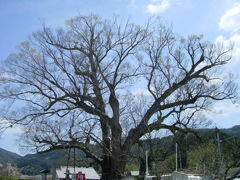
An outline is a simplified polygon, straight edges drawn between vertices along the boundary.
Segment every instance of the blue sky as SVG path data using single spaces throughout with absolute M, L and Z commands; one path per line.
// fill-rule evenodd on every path
M 132 21 L 138 24 L 146 22 L 149 17 L 158 16 L 164 21 L 173 27 L 173 31 L 181 35 L 186 36 L 190 34 L 203 34 L 206 40 L 214 42 L 220 41 L 226 43 L 232 42 L 235 43 L 235 50 L 233 54 L 233 60 L 226 68 L 227 71 L 237 73 L 240 66 L 240 0 L 43 0 L 39 1 L 33 0 L 0 0 L 0 61 L 4 60 L 11 53 L 16 52 L 16 46 L 21 42 L 25 40 L 35 31 L 41 28 L 43 23 L 51 27 L 59 27 L 64 25 L 65 20 L 78 15 L 87 15 L 92 13 L 107 18 L 117 16 L 124 19 L 128 18 Z M 207 114 L 208 118 L 214 121 L 214 125 L 227 128 L 240 123 L 240 109 L 238 104 L 232 104 L 228 102 L 216 103 L 211 112 Z M 0 147 L 4 148 L 8 150 L 23 154 L 24 152 L 19 151 L 16 140 L 21 132 L 20 128 L 14 128 L 5 132 L 0 139 Z

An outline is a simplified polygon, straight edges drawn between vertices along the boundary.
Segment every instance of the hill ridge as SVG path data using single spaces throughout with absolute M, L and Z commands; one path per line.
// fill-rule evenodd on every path
M 66 150 L 57 150 L 42 154 L 28 154 L 24 156 L 21 156 L 16 153 L 8 151 L 2 148 L 0 148 L 0 163 L 4 164 L 9 163 L 11 163 L 17 165 L 17 167 L 21 168 L 22 173 L 32 175 L 30 174 L 35 174 L 39 172 L 41 170 L 46 168 L 50 168 L 54 166 L 62 165 L 66 164 L 67 158 L 67 154 L 68 154 Z M 220 133 L 226 134 L 226 136 L 230 136 L 235 137 L 240 139 L 240 125 L 237 125 L 230 128 L 227 128 L 219 129 Z M 204 129 L 197 129 L 198 132 L 203 135 L 207 135 L 213 137 L 215 133 L 216 129 L 217 128 L 206 128 Z M 159 138 L 154 141 L 161 141 L 166 143 L 169 142 L 169 138 L 172 139 L 172 135 L 167 136 L 160 139 Z M 83 153 L 79 150 L 78 149 L 77 156 L 81 159 L 78 161 L 82 161 L 85 157 Z M 87 165 L 81 164 L 82 166 L 86 166 Z

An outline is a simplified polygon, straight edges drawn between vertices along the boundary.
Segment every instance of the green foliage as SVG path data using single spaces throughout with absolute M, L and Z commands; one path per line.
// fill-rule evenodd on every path
M 12 177 L 4 176 L 0 176 L 0 180 L 19 180 L 19 178 L 17 177 Z
M 127 164 L 125 168 L 126 171 L 138 171 L 139 169 L 139 168 L 136 164 L 130 163 L 132 164 Z
M 39 174 L 40 171 L 44 169 L 49 169 L 52 167 L 66 166 L 68 161 L 68 150 L 56 150 L 42 154 L 33 154 L 27 155 L 17 160 L 17 166 L 21 169 L 21 173 L 28 175 L 35 175 Z M 88 165 L 88 161 L 82 151 L 78 150 L 76 150 L 75 158 L 75 164 L 76 166 L 80 166 L 87 167 Z M 73 166 L 74 165 L 73 156 L 74 158 L 73 152 L 74 151 L 71 151 L 69 159 L 69 166 Z
M 216 132 L 213 134 L 210 132 L 206 133 L 202 135 L 202 139 L 204 139 L 204 143 L 199 143 L 197 147 L 192 150 L 188 150 L 188 160 L 187 162 L 188 168 L 195 168 L 197 167 L 200 172 L 210 176 L 211 177 L 217 176 L 220 177 L 226 177 L 228 170 L 234 167 L 239 167 L 240 165 L 240 139 L 236 138 L 237 137 L 230 136 L 220 131 L 219 130 L 220 142 L 220 153 L 218 148 L 217 147 L 217 142 L 213 142 L 214 136 L 215 133 L 216 136 Z
M 239 125 L 232 127 L 232 128 L 220 130 L 223 132 L 229 135 L 230 136 L 231 136 L 235 137 L 240 138 L 240 125 Z
M 200 173 L 204 173 L 205 169 L 206 170 L 210 171 L 207 173 L 212 174 L 217 172 L 214 171 L 218 169 L 218 162 L 219 158 L 216 146 L 213 142 L 209 141 L 209 142 L 202 144 L 195 149 L 191 151 L 188 152 L 188 159 L 187 164 L 189 168 L 199 167 L 197 168 L 202 172 Z
M 158 162 L 153 162 L 152 164 L 152 168 L 151 170 L 152 174 L 159 176 L 162 176 L 160 175 L 165 174 L 173 172 L 175 169 L 175 158 L 176 158 L 175 154 L 168 156 L 164 161 Z
M 192 168 L 199 167 L 203 171 L 204 166 L 209 169 L 215 169 L 218 165 L 218 153 L 216 149 L 216 142 L 214 141 L 216 134 L 215 129 L 202 129 L 198 131 L 201 137 L 200 139 L 192 134 L 185 135 L 183 139 L 181 139 L 181 147 L 179 144 L 179 150 L 185 147 L 187 157 L 182 157 L 183 162 L 183 158 L 186 158 L 186 168 Z M 23 157 L 0 148 L 0 163 L 4 164 L 8 162 L 15 164 L 21 169 L 21 173 L 28 175 L 36 175 L 43 169 L 50 168 L 54 166 L 57 167 L 61 165 L 67 165 L 68 154 L 68 150 L 57 150 L 42 154 L 31 154 Z M 152 150 L 149 154 L 153 160 L 150 167 L 154 175 L 155 174 L 162 174 L 174 171 L 175 167 L 175 144 L 173 136 L 169 136 L 161 139 L 156 138 L 151 140 L 152 146 L 151 144 Z M 236 126 L 232 128 L 220 130 L 221 148 L 224 159 L 227 167 L 231 167 L 240 166 L 240 140 L 229 135 L 235 135 L 238 131 L 240 137 L 240 126 Z M 141 158 L 145 158 L 145 152 L 150 148 L 148 140 L 142 142 L 141 146 L 134 146 L 132 153 L 141 157 Z M 76 149 L 76 166 L 88 166 L 88 160 L 82 152 Z M 125 169 L 129 171 L 139 170 L 139 160 L 130 156 L 129 161 Z M 73 165 L 73 153 L 71 150 L 69 165 Z M 99 167 L 97 166 L 93 168 L 99 169 Z M 221 133 L 223 132 L 227 132 L 229 134 Z
M 0 149 L 0 162 L 1 164 L 12 163 L 14 164 L 17 160 L 17 159 L 21 158 L 21 156 L 15 153 L 13 153 L 9 151 L 5 150 L 1 148 Z
M 30 166 L 25 166 L 21 169 L 21 173 L 27 175 L 35 175 L 39 174 L 39 173 L 42 169 L 42 167 L 38 165 L 32 165 Z
M 162 161 L 164 162 L 160 164 L 160 169 L 162 169 L 162 172 L 172 172 L 175 168 L 175 162 L 176 156 L 174 155 L 169 156 L 168 159 L 167 157 L 165 161 Z

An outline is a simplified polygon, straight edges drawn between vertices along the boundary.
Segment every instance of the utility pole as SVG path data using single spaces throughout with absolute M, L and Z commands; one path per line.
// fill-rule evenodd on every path
M 204 162 L 204 168 L 203 166 L 204 173 L 204 177 L 206 174 L 206 167 Z
M 146 151 L 146 170 L 145 175 L 146 177 L 149 176 L 148 162 L 148 151 Z
M 178 146 L 176 142 L 176 173 L 178 170 Z
M 220 142 L 219 132 L 217 132 L 217 143 L 218 151 L 220 159 L 221 161 L 221 148 L 220 145 L 221 147 Z
M 179 168 L 182 169 L 182 159 L 181 148 L 177 148 L 179 149 L 179 154 L 178 152 L 179 158 Z
M 217 172 L 218 177 L 222 177 L 222 175 L 221 170 L 223 165 L 223 161 L 221 153 L 221 143 L 220 145 L 221 142 L 219 134 L 219 130 L 217 128 L 216 135 L 217 147 L 219 158 L 219 163 L 218 174 Z

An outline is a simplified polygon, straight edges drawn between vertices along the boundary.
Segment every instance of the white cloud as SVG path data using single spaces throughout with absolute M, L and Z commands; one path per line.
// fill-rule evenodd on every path
M 205 112 L 204 114 L 206 118 L 211 119 L 219 120 L 221 119 L 226 121 L 232 119 L 233 122 L 232 123 L 239 124 L 239 120 L 238 121 L 238 123 L 234 123 L 236 122 L 235 119 L 238 119 L 239 115 L 240 111 L 240 104 L 238 103 L 234 104 L 229 101 L 224 100 L 226 101 L 217 102 L 211 109 L 211 110 Z M 234 118 L 234 119 L 231 118 L 235 117 Z
M 222 43 L 226 46 L 230 46 L 233 45 L 234 47 L 233 52 L 233 56 L 240 56 L 240 34 L 234 34 L 228 39 L 222 36 L 218 36 L 216 39 L 216 43 Z
M 161 13 L 165 11 L 169 8 L 170 8 L 170 4 L 169 0 L 152 0 L 152 3 L 148 4 L 147 7 L 147 12 L 153 14 L 157 14 Z
M 222 128 L 229 128 L 235 125 L 239 125 L 239 118 L 240 111 L 239 104 L 233 104 L 229 101 L 220 101 L 222 102 L 217 102 L 211 109 L 211 111 L 208 111 L 204 113 L 205 117 L 208 119 L 212 120 L 213 126 L 216 126 Z
M 13 133 L 20 134 L 24 132 L 22 127 L 18 125 L 16 125 L 12 126 L 10 121 L 6 119 L 0 117 L 0 132 L 4 134 L 4 133 L 9 132 Z
M 143 88 L 138 88 L 132 91 L 133 96 L 134 95 L 139 96 L 151 96 L 151 94 L 147 89 Z
M 213 108 L 211 113 L 209 113 L 210 117 L 212 115 L 216 115 L 216 114 L 227 117 L 235 113 L 240 113 L 240 111 L 239 104 L 234 104 L 227 102 L 223 102 L 225 103 L 219 103 L 215 106 Z
M 220 35 L 216 38 L 215 43 L 218 44 L 223 44 L 226 48 L 232 45 L 233 45 L 232 57 L 231 61 L 225 66 L 226 73 L 227 72 L 235 73 L 233 74 L 237 77 L 239 73 L 240 59 L 240 25 L 240 3 L 237 3 L 230 9 L 226 11 L 224 15 L 221 18 L 218 25 L 219 25 L 219 29 L 224 30 L 226 35 L 227 36 Z M 231 104 L 230 102 L 224 101 L 223 102 L 217 103 L 212 109 L 212 111 L 207 113 L 207 117 L 210 118 L 218 125 L 222 124 L 222 126 L 227 127 L 231 127 L 234 125 L 239 124 L 239 119 L 238 119 L 240 112 L 239 104 Z M 239 78 L 234 78 L 235 82 L 239 84 Z
M 231 32 L 235 32 L 239 30 L 240 28 L 240 3 L 237 3 L 236 5 L 235 3 L 233 8 L 228 10 L 221 18 L 219 24 L 219 28 L 223 30 Z
M 232 71 L 235 69 L 239 71 L 240 61 L 240 34 L 234 34 L 228 38 L 225 38 L 225 37 L 221 35 L 216 38 L 215 42 L 217 43 L 221 43 L 225 46 L 227 47 L 233 45 L 234 49 L 233 47 L 232 55 L 232 59 L 226 67 L 227 68 Z

